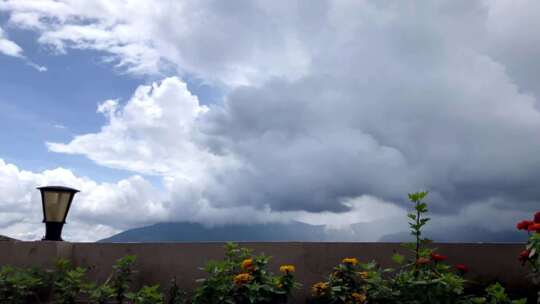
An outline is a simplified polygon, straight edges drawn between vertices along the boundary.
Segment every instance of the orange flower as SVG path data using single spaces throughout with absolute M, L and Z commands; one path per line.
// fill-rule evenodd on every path
M 358 260 L 356 258 L 352 257 L 353 258 L 344 258 L 342 261 L 343 264 L 350 265 L 354 266 L 358 264 Z
M 280 272 L 287 273 L 285 274 L 294 273 L 295 271 L 295 266 L 293 265 L 283 265 L 281 266 L 280 267 Z
M 328 288 L 328 284 L 323 282 L 318 282 L 312 286 L 312 290 L 313 294 L 319 296 L 323 294 Z
M 248 271 L 253 269 L 253 260 L 251 259 L 244 259 L 246 260 L 242 261 L 241 266 L 242 269 Z
M 431 261 L 429 259 L 421 257 L 422 258 L 419 258 L 416 262 L 417 265 L 425 265 L 430 263 Z
M 356 293 L 357 292 L 353 293 L 352 292 L 351 296 L 354 300 L 356 304 L 357 303 L 361 304 L 365 303 L 366 299 L 366 296 L 364 294 Z
M 358 272 L 357 274 L 363 279 L 367 279 L 369 276 L 369 272 L 364 271 L 362 272 Z
M 242 285 L 246 283 L 247 283 L 253 279 L 253 277 L 248 273 L 243 273 L 236 275 L 234 278 L 234 283 L 237 285 Z

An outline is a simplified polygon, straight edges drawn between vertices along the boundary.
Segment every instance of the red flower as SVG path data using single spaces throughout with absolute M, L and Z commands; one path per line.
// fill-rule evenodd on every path
M 540 223 L 540 211 L 539 211 L 535 213 L 534 218 L 534 222 L 536 223 Z
M 519 230 L 527 230 L 530 225 L 534 224 L 534 221 L 524 220 L 517 223 L 516 228 Z
M 437 262 L 446 260 L 447 258 L 447 256 L 442 255 L 435 253 L 431 253 L 430 255 L 432 260 Z
M 540 232 L 540 223 L 534 223 L 536 224 L 532 224 L 528 226 L 527 230 L 529 231 L 533 231 Z
M 519 255 L 519 261 L 521 261 L 523 263 L 527 262 L 529 258 L 530 251 L 528 250 L 523 250 Z
M 467 266 L 463 264 L 457 264 L 456 266 L 455 264 L 455 268 L 461 273 L 464 274 L 468 272 L 469 271 Z

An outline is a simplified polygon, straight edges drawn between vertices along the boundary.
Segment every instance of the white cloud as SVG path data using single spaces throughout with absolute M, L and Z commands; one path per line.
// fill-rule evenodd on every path
M 23 51 L 21 47 L 14 42 L 8 39 L 7 38 L 2 28 L 0 28 L 0 53 L 9 56 L 21 58 L 23 57 L 22 54 Z
M 536 182 L 540 176 L 540 152 L 539 69 L 534 67 L 540 52 L 540 39 L 533 30 L 539 19 L 535 0 L 509 6 L 503 1 L 444 1 L 435 3 L 362 1 L 317 2 L 290 1 L 285 4 L 257 0 L 224 5 L 222 1 L 197 1 L 169 2 L 51 1 L 27 2 L 1 1 L 0 10 L 10 13 L 10 25 L 38 31 L 40 43 L 55 47 L 56 52 L 69 52 L 71 48 L 99 50 L 119 67 L 135 74 L 158 74 L 174 67 L 179 75 L 150 85 L 140 86 L 128 101 L 108 100 L 97 106 L 108 122 L 98 132 L 78 135 L 66 143 L 47 143 L 52 152 L 84 155 L 101 165 L 162 177 L 167 197 L 162 203 L 170 219 L 190 219 L 207 223 L 230 222 L 235 214 L 247 221 L 276 220 L 305 212 L 308 220 L 350 222 L 366 210 L 350 200 L 400 204 L 408 191 L 423 188 L 432 190 L 433 210 L 440 215 L 475 214 L 466 220 L 471 222 L 486 208 L 490 214 L 513 208 L 520 214 L 533 210 L 540 199 Z M 225 85 L 225 103 L 204 107 L 180 78 L 188 73 L 209 84 Z M 399 209 L 380 207 L 393 213 Z
M 26 58 L 23 54 L 23 49 L 19 45 L 12 41 L 7 38 L 4 31 L 0 26 L 0 53 L 8 56 L 15 57 L 21 59 L 25 61 L 27 65 L 33 68 L 39 72 L 44 72 L 48 70 L 45 66 L 41 66 L 33 62 Z
M 43 235 L 41 198 L 36 187 L 47 185 L 66 185 L 82 190 L 76 196 L 64 229 L 64 237 L 69 240 L 77 240 L 81 241 L 101 239 L 124 229 L 167 219 L 168 215 L 163 205 L 164 197 L 160 195 L 160 191 L 154 187 L 140 176 L 134 176 L 116 183 L 97 183 L 87 178 L 75 176 L 71 170 L 60 168 L 36 173 L 19 169 L 15 165 L 6 163 L 0 158 L 0 191 L 2 195 L 0 206 L 0 233 L 19 239 L 30 240 L 40 239 Z
M 102 127 L 99 133 L 81 135 L 76 137 L 69 144 L 53 143 L 48 143 L 49 149 L 54 152 L 85 155 L 99 164 L 116 168 L 126 169 L 142 173 L 167 176 L 180 176 L 191 181 L 196 181 L 209 170 L 234 165 L 234 160 L 229 157 L 217 155 L 210 152 L 208 148 L 198 143 L 201 135 L 199 130 L 198 121 L 209 109 L 205 106 L 200 105 L 198 99 L 187 90 L 186 84 L 174 77 L 165 79 L 160 83 L 154 83 L 148 86 L 140 86 L 135 92 L 130 100 L 120 108 L 117 100 L 108 100 L 98 105 L 98 112 L 104 114 L 108 119 L 108 124 Z

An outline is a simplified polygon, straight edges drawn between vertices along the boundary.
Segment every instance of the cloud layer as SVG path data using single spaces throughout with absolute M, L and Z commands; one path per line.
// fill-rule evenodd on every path
M 540 68 L 534 68 L 540 53 L 540 39 L 534 34 L 540 10 L 536 1 L 523 1 L 517 6 L 504 1 L 442 1 L 438 3 L 361 1 L 296 1 L 278 4 L 255 0 L 227 5 L 220 1 L 146 2 L 69 1 L 1 1 L 0 10 L 10 12 L 9 24 L 38 32 L 39 42 L 61 53 L 74 48 L 100 50 L 108 60 L 127 73 L 160 75 L 173 69 L 177 75 L 139 88 L 128 101 L 110 100 L 100 103 L 98 110 L 108 120 L 99 132 L 77 135 L 68 143 L 47 143 L 52 152 L 84 155 L 101 165 L 161 177 L 164 198 L 143 202 L 134 218 L 148 214 L 148 221 L 189 219 L 211 224 L 235 221 L 269 221 L 325 215 L 322 223 L 341 213 L 345 217 L 361 209 L 349 203 L 364 197 L 403 207 L 406 192 L 429 188 L 434 211 L 441 218 L 465 217 L 464 224 L 475 223 L 486 214 L 501 214 L 501 224 L 509 226 L 513 219 L 537 208 L 540 198 L 537 182 L 540 178 Z M 188 74 L 225 90 L 224 103 L 203 106 L 181 80 Z M 140 176 L 109 186 L 118 198 L 103 198 L 109 207 L 124 204 L 120 183 L 144 183 L 140 188 L 158 192 Z M 126 220 L 125 226 L 140 224 Z

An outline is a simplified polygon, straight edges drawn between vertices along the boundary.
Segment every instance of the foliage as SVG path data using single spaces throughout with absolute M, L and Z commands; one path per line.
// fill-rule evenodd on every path
M 80 267 L 72 268 L 71 263 L 67 260 L 61 259 L 56 262 L 56 271 L 54 275 L 54 285 L 55 303 L 62 304 L 75 304 L 78 296 L 83 289 L 84 284 L 83 281 L 86 271 L 85 269 Z
M 37 299 L 37 291 L 41 288 L 45 286 L 45 277 L 43 273 L 35 269 L 21 269 L 8 266 L 5 266 L 0 269 L 0 303 L 5 304 L 3 303 L 18 304 L 27 303 L 28 299 L 33 297 Z
M 498 283 L 496 283 L 491 285 L 486 288 L 486 296 L 482 297 L 474 297 L 466 298 L 461 300 L 460 304 L 526 304 L 527 300 L 526 299 L 512 300 L 508 296 L 504 287 Z
M 132 255 L 127 255 L 117 260 L 113 268 L 113 272 L 111 278 L 109 279 L 111 288 L 114 290 L 114 296 L 118 304 L 122 304 L 126 298 L 127 293 L 129 292 L 131 283 L 133 279 L 132 277 L 134 272 L 133 265 L 136 261 L 136 257 Z
M 393 292 L 388 283 L 383 277 L 384 273 L 392 271 L 391 269 L 387 269 L 381 270 L 375 262 L 360 264 L 356 258 L 345 258 L 340 264 L 335 267 L 326 281 L 317 283 L 312 288 L 312 292 L 315 297 L 315 303 L 364 303 L 369 297 L 369 303 L 387 303 L 392 297 Z
M 164 298 L 159 289 L 159 285 L 155 285 L 153 286 L 143 286 L 138 292 L 134 293 L 130 293 L 126 294 L 126 298 L 130 300 L 132 304 L 164 304 Z
M 187 303 L 187 293 L 181 290 L 178 286 L 176 282 L 176 277 L 174 277 L 171 281 L 168 294 L 168 299 L 167 303 L 170 304 L 183 304 Z
M 431 242 L 428 238 L 423 237 L 422 230 L 431 219 L 425 216 L 428 212 L 428 204 L 424 201 L 429 192 L 416 192 L 408 195 L 409 199 L 414 205 L 414 211 L 407 215 L 410 220 L 409 225 L 411 230 L 411 234 L 415 237 L 415 242 L 402 245 L 409 250 L 414 259 L 408 261 L 403 263 L 404 257 L 397 255 L 394 258 L 395 261 L 402 262 L 401 267 L 392 279 L 392 284 L 397 296 L 395 302 L 400 303 L 439 303 L 443 304 L 450 303 L 456 303 L 459 299 L 463 297 L 465 280 L 462 275 L 465 272 L 458 270 L 443 262 L 448 258 L 436 252 L 436 250 L 428 247 Z
M 528 238 L 526 246 L 524 250 L 519 254 L 519 259 L 523 265 L 527 265 L 530 269 L 530 276 L 534 284 L 536 284 L 538 289 L 537 299 L 537 303 L 540 303 L 540 211 L 535 213 L 535 214 L 532 220 L 524 220 L 520 222 L 515 227 L 520 230 L 525 230 L 528 234 Z
M 284 265 L 279 269 L 283 274 L 280 276 L 274 276 L 265 269 L 270 258 L 264 255 L 253 255 L 251 251 L 245 248 L 241 248 L 235 244 L 230 243 L 225 246 L 226 251 L 224 260 L 220 261 L 211 261 L 202 269 L 208 273 L 208 278 L 199 280 L 201 285 L 195 292 L 193 303 L 198 304 L 219 304 L 228 303 L 232 304 L 263 303 L 286 303 L 291 290 L 298 287 L 298 283 L 294 280 L 293 274 L 295 270 L 294 266 L 290 265 Z
M 87 285 L 85 289 L 87 290 L 88 296 L 91 302 L 97 304 L 105 304 L 109 303 L 109 301 L 115 297 L 115 292 L 114 288 L 110 286 L 108 282 L 104 282 L 106 283 L 99 285 L 93 284 Z

